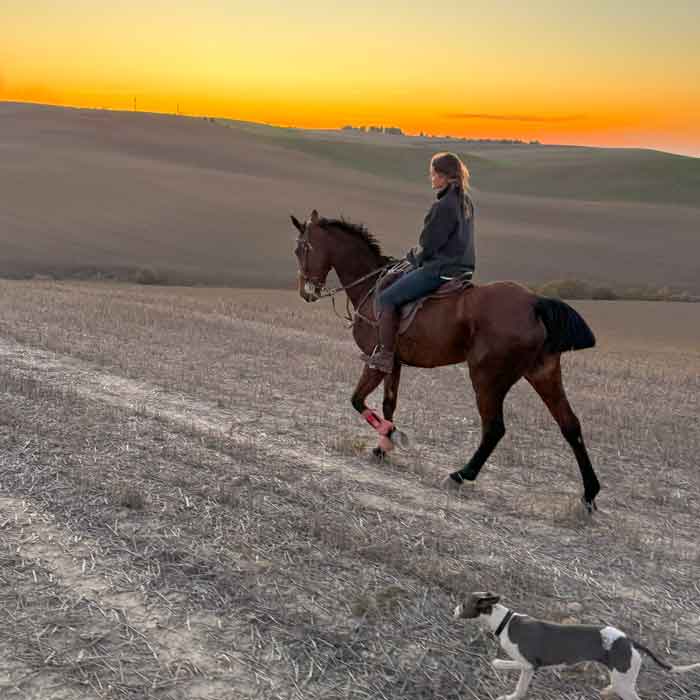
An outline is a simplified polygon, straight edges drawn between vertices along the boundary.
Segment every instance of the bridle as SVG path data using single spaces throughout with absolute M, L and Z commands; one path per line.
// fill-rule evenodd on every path
M 304 283 L 304 291 L 308 296 L 313 297 L 310 301 L 316 301 L 325 298 L 331 298 L 334 311 L 336 315 L 352 324 L 359 315 L 358 311 L 372 293 L 373 287 L 368 292 L 357 307 L 357 311 L 353 311 L 350 306 L 350 299 L 346 296 L 346 316 L 342 316 L 337 312 L 335 304 L 335 296 L 341 292 L 354 287 L 363 282 L 382 273 L 394 264 L 389 263 L 376 269 L 346 285 L 331 288 L 327 288 L 324 283 L 311 278 L 308 273 L 308 255 L 314 249 L 308 238 L 301 235 L 295 240 L 299 251 L 299 274 Z
M 313 285 L 313 291 L 317 298 L 321 298 L 325 286 L 317 280 L 312 280 L 308 273 L 308 259 L 309 253 L 314 249 L 308 238 L 301 235 L 296 240 L 297 249 L 299 250 L 299 273 L 304 282 L 305 289 L 308 284 Z

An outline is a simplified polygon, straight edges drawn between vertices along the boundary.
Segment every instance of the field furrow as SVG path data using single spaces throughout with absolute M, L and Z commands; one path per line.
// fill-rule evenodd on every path
M 479 435 L 471 399 L 458 369 L 408 374 L 399 419 L 417 445 L 379 465 L 368 460 L 371 437 L 346 403 L 356 368 L 352 345 L 324 321 L 305 329 L 302 321 L 263 293 L 237 298 L 205 293 L 115 288 L 118 302 L 108 317 L 109 289 L 98 285 L 38 285 L 20 290 L 8 285 L 0 362 L 0 550 L 4 559 L 0 582 L 0 687 L 9 697 L 90 698 L 435 698 L 494 697 L 510 689 L 515 679 L 494 673 L 488 662 L 498 651 L 489 635 L 450 619 L 455 600 L 463 590 L 496 589 L 517 609 L 554 619 L 612 622 L 680 664 L 700 656 L 697 520 L 700 479 L 692 456 L 700 442 L 695 416 L 697 377 L 692 356 L 667 353 L 663 366 L 606 350 L 578 356 L 568 366 L 604 491 L 592 521 L 580 511 L 576 466 L 551 421 L 524 386 L 514 392 L 507 419 L 511 431 L 475 487 L 449 498 L 438 485 L 447 468 L 465 457 Z M 538 674 L 535 691 L 543 698 L 594 698 L 606 680 L 597 667 Z M 669 677 L 647 664 L 639 681 L 641 697 L 698 698 L 700 677 Z M 653 404 L 638 400 L 640 386 L 660 399 Z M 232 336 L 223 361 L 223 339 Z

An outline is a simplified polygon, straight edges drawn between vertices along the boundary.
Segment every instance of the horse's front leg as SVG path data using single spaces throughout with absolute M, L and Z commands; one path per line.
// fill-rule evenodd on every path
M 394 438 L 405 438 L 404 434 L 396 430 L 392 420 L 397 401 L 400 376 L 400 364 L 397 363 L 392 374 L 387 375 L 380 371 L 365 366 L 362 374 L 352 397 L 352 405 L 362 416 L 371 427 L 380 435 L 379 444 L 373 451 L 375 457 L 382 460 L 394 447 Z M 366 399 L 376 388 L 384 380 L 383 418 L 366 405 Z
M 383 411 L 384 419 L 392 423 L 393 427 L 388 436 L 391 442 L 390 450 L 395 446 L 401 448 L 407 448 L 409 444 L 408 438 L 406 434 L 396 428 L 394 421 L 394 414 L 397 404 L 402 365 L 398 360 L 395 364 L 393 372 L 389 375 L 385 375 L 384 382 L 384 388 Z M 383 450 L 382 445 L 380 440 L 380 445 L 373 452 L 377 458 L 382 459 L 386 456 L 386 450 Z

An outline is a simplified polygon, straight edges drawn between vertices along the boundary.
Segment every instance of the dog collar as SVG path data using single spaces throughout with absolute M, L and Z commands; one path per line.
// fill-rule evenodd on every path
M 499 639 L 500 635 L 504 630 L 514 615 L 515 613 L 509 609 L 499 625 L 493 634 Z

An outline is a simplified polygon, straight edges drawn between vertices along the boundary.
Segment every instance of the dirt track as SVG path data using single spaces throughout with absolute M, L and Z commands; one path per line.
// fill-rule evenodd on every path
M 409 376 L 398 418 L 416 441 L 416 448 L 381 466 L 368 462 L 369 436 L 345 404 L 356 365 L 353 346 L 315 310 L 296 316 L 292 299 L 234 294 L 60 285 L 5 285 L 0 359 L 2 452 L 0 458 L 0 688 L 3 698 L 144 697 L 173 698 L 488 698 L 511 689 L 514 677 L 498 677 L 487 663 L 496 651 L 489 637 L 449 619 L 454 597 L 461 589 L 499 589 L 515 607 L 558 619 L 569 618 L 568 603 L 582 603 L 581 619 L 613 621 L 680 663 L 700 657 L 697 524 L 699 476 L 692 455 L 698 443 L 695 360 L 669 353 L 664 370 L 608 353 L 581 354 L 568 362 L 578 404 L 604 486 L 598 517 L 589 523 L 575 505 L 579 486 L 573 461 L 529 393 L 516 391 L 509 414 L 510 436 L 472 492 L 450 500 L 437 486 L 447 467 L 474 447 L 477 427 L 466 390 L 454 387 L 458 370 Z M 604 683 L 597 669 L 540 674 L 535 692 L 545 698 L 593 698 Z M 669 678 L 646 665 L 640 686 L 642 697 L 698 698 L 700 678 Z M 217 365 L 220 333 L 239 345 L 235 364 Z M 300 412 L 300 389 L 309 383 L 302 364 L 314 356 L 316 386 Z M 262 365 L 276 377 L 272 385 L 245 382 Z M 638 399 L 641 386 L 659 399 L 650 414 Z M 105 319 L 102 302 L 108 295 L 113 313 Z M 140 329 L 149 336 L 150 346 L 140 344 Z M 281 383 L 278 370 L 286 365 L 289 373 Z M 612 396 L 618 411 L 605 413 Z M 431 408 L 435 394 L 446 402 Z

